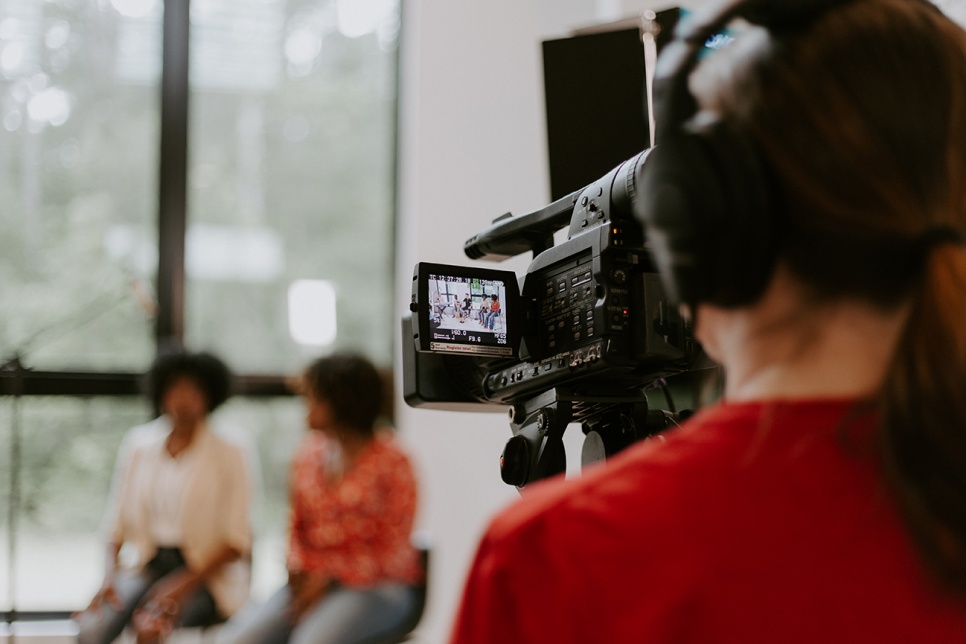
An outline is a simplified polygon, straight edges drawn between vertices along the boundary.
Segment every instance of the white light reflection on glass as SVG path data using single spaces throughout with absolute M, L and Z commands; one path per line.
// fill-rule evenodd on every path
M 9 110 L 3 117 L 3 125 L 6 130 L 12 132 L 18 130 L 23 120 L 22 113 L 18 110 Z
M 48 29 L 45 35 L 45 43 L 48 48 L 53 49 L 58 49 L 66 44 L 70 35 L 70 28 L 68 22 L 64 20 L 58 20 Z
M 5 45 L 0 52 L 0 66 L 6 73 L 17 69 L 21 64 L 23 60 L 25 52 L 24 44 L 21 42 L 12 42 Z
M 290 63 L 298 65 L 304 65 L 310 63 L 318 55 L 321 50 L 321 37 L 310 28 L 306 27 L 300 27 L 292 32 L 286 39 L 284 48 L 286 57 Z
M 157 0 L 111 0 L 111 5 L 123 16 L 134 18 L 141 18 L 150 14 L 157 4 Z
M 294 281 L 289 287 L 288 294 L 289 328 L 292 339 L 299 344 L 315 346 L 325 346 L 333 344 L 336 337 L 336 293 L 331 281 L 302 279 Z
M 31 121 L 48 124 L 56 127 L 64 124 L 70 116 L 70 97 L 68 93 L 58 87 L 50 87 L 33 96 L 27 103 L 27 112 Z
M 382 21 L 395 13 L 396 5 L 396 0 L 339 0 L 337 7 L 339 32 L 345 36 L 351 38 L 359 37 L 372 32 L 378 28 Z

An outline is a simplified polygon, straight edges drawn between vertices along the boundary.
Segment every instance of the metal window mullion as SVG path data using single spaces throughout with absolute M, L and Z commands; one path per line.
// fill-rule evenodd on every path
M 169 345 L 184 346 L 185 243 L 187 224 L 187 168 L 189 88 L 189 0 L 164 0 L 161 95 L 159 181 L 158 243 L 159 259 L 157 280 L 158 312 L 156 323 L 156 338 L 159 349 Z

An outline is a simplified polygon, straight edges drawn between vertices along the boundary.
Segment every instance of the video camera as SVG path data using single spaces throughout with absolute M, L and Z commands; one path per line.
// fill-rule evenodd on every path
M 659 386 L 665 377 L 689 371 L 700 351 L 689 323 L 667 297 L 647 249 L 643 230 L 633 214 L 639 177 L 650 150 L 646 150 L 617 166 L 603 177 L 537 211 L 521 216 L 504 215 L 464 243 L 465 254 L 472 259 L 502 260 L 530 251 L 534 257 L 520 281 L 512 271 L 426 263 L 415 265 L 410 313 L 402 318 L 404 395 L 409 406 L 478 411 L 494 405 L 509 405 L 512 434 L 501 458 L 502 480 L 521 488 L 531 481 L 566 471 L 562 434 L 570 422 L 579 422 L 585 435 L 582 456 L 584 464 L 609 456 L 635 441 L 668 428 L 676 421 L 673 411 L 649 410 L 644 389 Z M 566 240 L 554 246 L 554 233 L 569 224 Z

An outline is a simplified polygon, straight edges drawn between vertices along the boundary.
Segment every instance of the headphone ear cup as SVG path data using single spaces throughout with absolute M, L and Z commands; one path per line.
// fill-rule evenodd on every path
M 643 227 L 645 239 L 669 297 L 675 302 L 692 304 L 707 299 L 710 284 L 705 276 L 707 259 L 701 232 L 706 226 L 702 220 L 722 197 L 709 194 L 714 187 L 713 173 L 699 144 L 691 135 L 677 134 L 669 141 L 656 146 L 645 159 L 640 176 L 640 197 L 635 205 L 636 215 Z
M 718 123 L 696 132 L 680 129 L 651 151 L 640 170 L 641 197 L 636 204 L 636 215 L 641 223 L 656 266 L 673 301 L 692 305 L 706 301 L 721 306 L 738 306 L 752 302 L 761 294 L 771 275 L 776 254 L 774 224 L 778 204 L 774 182 L 749 144 L 731 135 L 722 124 Z

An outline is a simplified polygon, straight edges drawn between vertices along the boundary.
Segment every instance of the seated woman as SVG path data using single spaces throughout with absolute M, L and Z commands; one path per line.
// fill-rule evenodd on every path
M 492 294 L 490 297 L 491 301 L 488 307 L 488 311 L 486 314 L 485 325 L 488 329 L 493 330 L 496 321 L 499 317 L 500 313 L 500 305 L 497 294 Z
M 108 644 L 130 624 L 140 641 L 154 641 L 175 627 L 205 625 L 225 620 L 247 600 L 249 589 L 249 568 L 247 561 L 252 542 L 250 519 L 251 479 L 244 449 L 208 428 L 208 415 L 229 397 L 231 377 L 225 363 L 210 354 L 177 352 L 159 356 L 147 376 L 149 394 L 161 415 L 151 423 L 133 428 L 125 437 L 118 456 L 107 520 L 109 532 L 104 582 L 86 610 L 76 616 L 79 644 Z M 121 568 L 118 555 L 124 545 L 132 546 L 138 556 L 133 566 Z
M 416 481 L 408 458 L 388 433 L 375 430 L 383 399 L 383 383 L 374 366 L 365 357 L 341 354 L 318 359 L 305 370 L 301 383 L 307 406 L 307 423 L 310 430 L 299 447 L 291 467 L 291 513 L 287 584 L 261 605 L 230 620 L 219 634 L 222 641 L 244 644 L 283 642 L 320 644 L 371 641 L 396 632 L 417 607 L 417 586 L 422 574 L 417 553 L 409 541 L 416 507 Z

